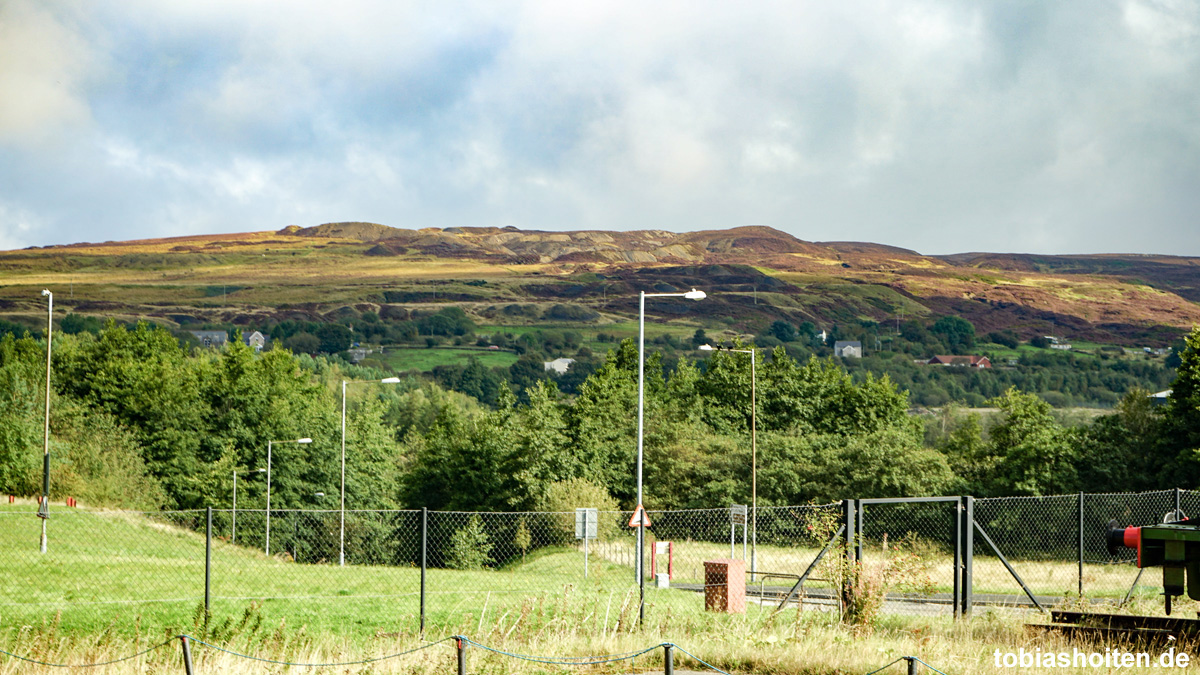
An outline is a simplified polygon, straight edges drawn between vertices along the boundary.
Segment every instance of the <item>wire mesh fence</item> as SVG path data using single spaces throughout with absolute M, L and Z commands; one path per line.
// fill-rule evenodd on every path
M 576 512 L 453 512 L 410 510 L 373 511 L 224 509 L 142 513 L 80 508 L 51 510 L 48 552 L 39 552 L 40 521 L 32 508 L 0 509 L 0 613 L 75 611 L 88 606 L 205 601 L 232 609 L 248 601 L 376 603 L 403 615 L 474 610 L 495 598 L 584 591 L 618 603 L 636 589 L 636 530 L 628 526 L 631 512 L 598 512 L 593 533 L 580 539 Z M 1155 492 L 976 499 L 974 505 L 973 589 L 975 602 L 1027 602 L 1022 587 L 1048 602 L 1079 596 L 1118 603 L 1128 596 L 1159 594 L 1153 574 L 1134 587 L 1138 573 L 1132 549 L 1109 555 L 1104 542 L 1106 524 L 1145 525 L 1200 511 L 1200 493 L 1182 489 Z M 658 581 L 683 592 L 703 589 L 706 560 L 745 559 L 751 592 L 784 591 L 811 568 L 844 515 L 841 502 L 832 504 L 761 508 L 744 516 L 730 507 L 650 512 L 643 567 L 649 586 Z M 889 503 L 865 499 L 855 529 L 867 565 L 900 549 L 923 559 L 935 596 L 950 594 L 956 586 L 955 550 L 962 532 L 958 501 L 931 503 Z M 825 590 L 826 598 L 836 596 L 831 570 L 821 565 L 806 576 L 803 591 Z

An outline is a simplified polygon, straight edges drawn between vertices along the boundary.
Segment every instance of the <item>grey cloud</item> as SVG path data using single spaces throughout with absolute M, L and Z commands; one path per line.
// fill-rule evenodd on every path
M 356 1 L 332 10 L 325 3 L 294 2 L 285 13 L 269 2 L 34 4 L 15 0 L 0 7 L 0 22 L 28 45 L 55 36 L 51 67 L 0 67 L 0 94 L 6 101 L 29 85 L 38 93 L 0 115 L 0 246 L 256 229 L 361 218 L 398 226 L 509 225 L 538 228 L 691 229 L 767 224 L 810 240 L 861 239 L 939 253 L 972 250 L 1063 252 L 1122 251 L 1200 254 L 1196 209 L 1200 204 L 1200 17 L 1196 4 L 1173 0 L 1039 3 L 928 1 L 648 5 L 634 2 L 405 4 Z

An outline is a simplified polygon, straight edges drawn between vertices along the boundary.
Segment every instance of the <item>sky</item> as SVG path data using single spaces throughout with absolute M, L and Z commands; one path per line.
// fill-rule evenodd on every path
M 1200 256 L 1200 4 L 1192 0 L 789 0 L 781 2 L 570 0 L 264 2 L 256 0 L 0 0 L 0 249 L 80 242 L 267 230 L 342 221 L 370 221 L 403 228 L 512 225 L 526 230 L 661 229 L 679 232 L 765 224 L 809 241 L 871 241 L 937 254 L 973 251 L 1044 253 L 1162 253 Z

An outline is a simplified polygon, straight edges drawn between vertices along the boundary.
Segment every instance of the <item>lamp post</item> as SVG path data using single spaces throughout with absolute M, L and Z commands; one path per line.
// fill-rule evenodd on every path
M 721 351 L 750 354 L 752 379 L 751 386 L 751 430 L 752 452 L 752 495 L 751 518 L 751 581 L 755 580 L 756 566 L 756 541 L 757 511 L 756 488 L 756 349 L 735 349 L 705 344 L 698 348 L 703 351 Z
M 643 509 L 643 444 L 644 384 L 644 333 L 645 299 L 649 297 L 679 297 L 699 301 L 706 297 L 705 292 L 694 289 L 683 293 L 651 293 L 640 292 L 639 297 L 638 385 L 637 431 L 637 465 L 636 469 L 637 485 L 637 510 Z M 644 527 L 637 527 L 637 557 L 635 568 L 639 589 L 639 625 L 644 621 L 644 572 L 643 568 L 644 554 Z
M 43 289 L 42 296 L 48 298 L 48 316 L 46 336 L 46 387 L 44 439 L 43 474 L 42 497 L 40 501 L 37 514 L 41 520 L 40 552 L 44 554 L 47 550 L 47 523 L 48 517 L 50 466 L 49 443 L 51 372 L 52 327 L 53 307 L 53 293 L 47 289 Z
M 236 544 L 236 519 L 237 497 L 237 481 L 238 473 L 236 470 L 232 472 L 233 474 L 233 498 L 231 524 L 231 543 Z M 266 473 L 266 469 L 261 468 L 247 473 Z
M 395 384 L 401 382 L 399 377 L 389 377 L 378 380 L 342 380 L 341 437 L 341 471 L 340 494 L 339 541 L 339 566 L 344 566 L 345 558 L 345 490 L 346 460 L 346 388 L 348 384 L 371 383 L 377 382 L 381 384 Z
M 300 438 L 300 439 L 277 441 L 268 441 L 267 482 L 266 524 L 265 529 L 265 553 L 269 558 L 270 552 L 270 535 L 271 513 L 270 506 L 271 488 L 272 445 L 274 442 L 287 443 L 308 444 L 312 442 L 312 438 Z

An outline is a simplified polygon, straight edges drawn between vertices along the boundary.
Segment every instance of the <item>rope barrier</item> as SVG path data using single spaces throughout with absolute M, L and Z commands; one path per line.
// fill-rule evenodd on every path
M 62 668 L 89 668 L 110 665 L 134 659 L 166 646 L 178 639 L 183 638 L 197 644 L 237 657 L 270 664 L 301 667 L 337 667 L 375 663 L 414 653 L 454 640 L 460 649 L 464 643 L 499 655 L 526 661 L 554 665 L 575 665 L 579 666 L 596 665 L 621 661 L 634 661 L 638 657 L 660 648 L 671 647 L 720 675 L 732 675 L 726 671 L 711 664 L 676 644 L 665 642 L 638 651 L 615 654 L 583 656 L 539 656 L 510 652 L 479 643 L 466 636 L 451 636 L 408 650 L 387 655 L 349 662 L 311 663 L 293 662 L 265 658 L 241 653 L 183 634 L 128 656 L 101 662 L 84 664 L 63 664 L 47 662 L 22 656 L 0 649 L 0 653 L 19 660 L 43 666 Z M 902 661 L 908 660 L 918 662 L 939 675 L 947 674 L 917 657 L 903 656 L 865 675 L 875 675 Z
M 921 659 L 917 657 L 908 657 L 924 665 L 931 670 L 940 675 L 947 675 L 947 674 L 931 665 Z
M 300 663 L 276 660 L 244 654 L 220 647 L 189 636 L 183 635 L 193 642 L 237 657 L 273 664 L 306 667 L 333 667 L 353 665 L 359 665 L 378 662 L 417 652 L 454 639 L 450 637 L 409 650 L 388 655 L 350 662 L 324 663 Z
M 62 668 L 88 668 L 109 665 L 130 660 L 146 654 L 174 642 L 175 638 L 173 638 L 164 642 L 134 654 L 109 661 L 85 664 L 62 664 L 46 662 L 30 658 L 17 655 L 0 648 L 0 653 L 27 662 L 44 666 Z
M 889 663 L 888 664 L 866 674 L 867 675 L 873 675 L 889 668 L 899 662 L 908 660 L 917 662 L 922 664 L 927 668 L 940 675 L 947 675 L 947 674 L 917 657 L 913 656 L 902 656 Z
M 899 662 L 905 660 L 905 657 L 900 657 L 889 663 L 877 669 L 866 674 L 867 675 L 875 675 L 880 672 L 889 668 Z
M 465 636 L 458 636 L 458 638 L 469 644 L 494 653 L 522 660 L 540 663 L 563 665 L 593 665 L 633 659 L 641 655 L 662 647 L 662 643 L 639 651 L 619 654 L 575 657 L 545 657 L 513 653 L 487 646 L 477 642 Z
M 723 675 L 730 675 L 728 672 L 714 666 L 687 651 L 678 645 L 672 644 L 672 647 L 679 650 L 679 651 L 712 670 Z M 663 643 L 667 645 L 672 643 Z

